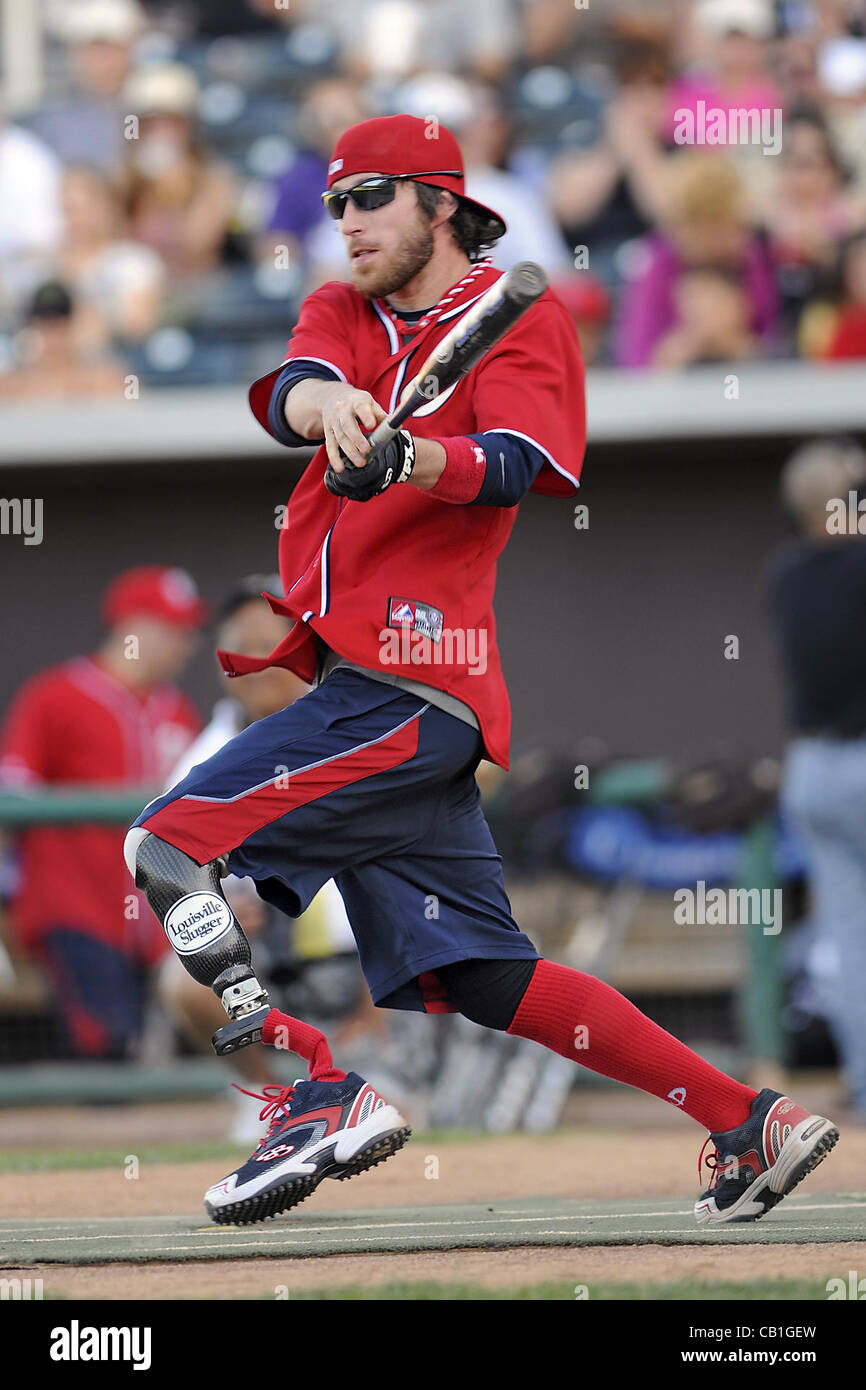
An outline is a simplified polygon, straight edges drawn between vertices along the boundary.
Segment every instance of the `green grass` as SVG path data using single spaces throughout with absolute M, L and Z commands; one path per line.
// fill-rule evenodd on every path
M 135 1145 L 86 1148 L 65 1147 L 53 1149 L 8 1149 L 0 1152 L 0 1174 L 55 1172 L 59 1171 L 122 1167 L 128 1154 L 135 1154 L 142 1166 L 216 1159 L 237 1160 L 245 1156 L 244 1150 L 223 1141 L 180 1142 L 142 1146 Z
M 824 1282 L 791 1279 L 750 1283 L 722 1283 L 685 1280 L 673 1283 L 645 1284 L 589 1283 L 587 1302 L 612 1301 L 826 1301 Z M 575 1283 L 549 1282 L 506 1289 L 470 1284 L 442 1284 L 430 1282 L 396 1282 L 377 1286 L 345 1286 L 327 1290 L 290 1291 L 290 1301 L 575 1301 Z M 273 1301 L 274 1293 L 264 1293 L 259 1298 Z M 580 1265 L 577 1250 L 575 1264 Z
M 30 1173 L 121 1167 L 127 1154 L 134 1153 L 142 1164 L 178 1163 L 217 1159 L 241 1160 L 247 1156 L 253 1145 L 239 1147 L 221 1139 L 195 1142 L 173 1142 L 149 1144 L 137 1148 L 133 1142 L 127 1146 L 109 1145 L 96 1147 L 10 1148 L 0 1151 L 0 1173 Z M 449 1145 L 483 1138 L 498 1141 L 500 1136 L 472 1132 L 431 1130 L 414 1132 L 413 1145 L 428 1148 L 434 1145 Z
M 469 1284 L 400 1281 L 373 1287 L 352 1285 L 326 1290 L 290 1291 L 288 1300 L 277 1300 L 271 1290 L 259 1294 L 229 1295 L 226 1302 L 370 1301 L 575 1301 L 574 1283 L 548 1282 L 505 1289 Z M 817 1279 L 813 1281 L 797 1280 L 762 1281 L 751 1284 L 711 1283 L 685 1280 L 676 1283 L 637 1285 L 608 1283 L 589 1285 L 589 1298 L 581 1302 L 624 1301 L 674 1301 L 678 1302 L 827 1301 L 824 1281 Z M 78 1294 L 46 1292 L 43 1301 L 81 1300 L 94 1301 Z M 205 1302 L 224 1301 L 211 1298 L 178 1299 L 174 1295 L 174 1301 Z M 146 1265 L 142 1267 L 146 1279 Z

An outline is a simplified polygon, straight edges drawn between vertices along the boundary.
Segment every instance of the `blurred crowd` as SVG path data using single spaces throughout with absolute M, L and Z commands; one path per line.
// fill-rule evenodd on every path
M 490 253 L 501 269 L 527 257 L 544 265 L 572 315 L 588 362 L 637 369 L 768 358 L 866 358 L 866 31 L 861 0 L 612 0 L 584 6 L 565 0 L 333 0 L 323 7 L 312 0 L 46 0 L 39 22 L 39 98 L 0 113 L 0 397 L 116 393 L 130 371 L 149 383 L 194 384 L 250 379 L 279 359 L 303 295 L 323 281 L 347 276 L 338 230 L 321 209 L 329 155 L 341 131 L 367 116 L 405 111 L 449 126 L 462 144 L 470 194 L 504 214 L 509 231 Z M 757 113 L 753 124 L 733 125 L 737 112 Z

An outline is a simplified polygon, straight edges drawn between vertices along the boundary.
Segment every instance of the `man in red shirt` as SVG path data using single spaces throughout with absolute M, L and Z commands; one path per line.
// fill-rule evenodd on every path
M 8 712 L 0 740 L 0 782 L 9 789 L 67 784 L 160 785 L 201 726 L 198 713 L 187 697 L 171 683 L 185 664 L 206 611 L 189 576 L 182 570 L 148 565 L 120 574 L 104 596 L 103 615 L 109 631 L 99 650 L 43 672 L 23 685 Z M 166 950 L 164 935 L 127 871 L 122 859 L 123 829 L 117 827 L 82 824 L 33 828 L 18 836 L 19 887 L 12 905 L 12 927 L 22 947 L 41 964 L 52 987 L 71 1052 L 81 1055 L 109 1057 L 126 1055 L 140 1028 L 147 968 Z
M 330 876 L 344 898 L 372 998 L 380 1006 L 463 1014 L 484 1025 L 526 1038 L 677 1105 L 709 1129 L 720 1155 L 717 1179 L 695 1207 L 698 1221 L 753 1220 L 781 1198 L 835 1143 L 836 1127 L 771 1090 L 757 1093 L 713 1068 L 600 980 L 543 959 L 513 920 L 474 774 L 482 755 L 507 767 L 510 711 L 498 654 L 492 604 L 497 562 L 525 492 L 573 496 L 584 453 L 583 374 L 577 339 L 566 308 L 549 290 L 455 387 L 425 404 L 384 450 L 372 453 L 365 435 L 394 408 L 404 387 L 451 325 L 499 277 L 486 254 L 504 230 L 502 218 L 465 195 L 462 154 L 451 132 L 436 123 L 398 115 L 365 121 L 339 138 L 324 196 L 349 252 L 353 283 L 327 283 L 306 299 L 284 363 L 251 388 L 252 409 L 273 435 L 288 445 L 320 444 L 292 496 L 280 545 L 281 597 L 271 603 L 296 624 L 264 663 L 222 654 L 229 674 L 282 663 L 316 687 L 291 707 L 253 725 L 143 812 L 126 840 L 127 861 L 189 972 L 216 991 L 232 1021 L 214 1037 L 218 1052 L 260 1039 L 308 1058 L 311 1080 L 263 1096 L 271 1129 L 249 1161 L 206 1193 L 206 1209 L 220 1222 L 258 1221 L 300 1202 L 322 1179 L 354 1176 L 396 1151 L 410 1134 L 403 1117 L 359 1076 L 334 1068 L 322 1034 L 272 1008 L 253 973 L 248 945 L 220 890 L 221 873 L 251 876 L 262 896 L 295 916 Z

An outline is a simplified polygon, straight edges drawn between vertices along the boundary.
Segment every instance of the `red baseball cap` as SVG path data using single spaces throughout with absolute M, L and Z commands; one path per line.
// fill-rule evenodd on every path
M 508 229 L 504 218 L 492 209 L 468 197 L 464 191 L 465 173 L 463 158 L 457 139 L 449 129 L 435 121 L 405 114 L 371 118 L 351 127 L 338 139 L 328 166 L 328 190 L 337 181 L 351 175 L 370 172 L 417 177 L 420 181 L 452 192 L 468 204 L 499 222 L 503 233 Z
M 141 566 L 123 572 L 112 581 L 105 593 L 102 606 L 103 619 L 110 628 L 130 617 L 145 614 L 159 618 L 172 625 L 191 629 L 201 627 L 208 619 L 208 608 L 200 597 L 194 580 L 184 569 L 162 566 Z

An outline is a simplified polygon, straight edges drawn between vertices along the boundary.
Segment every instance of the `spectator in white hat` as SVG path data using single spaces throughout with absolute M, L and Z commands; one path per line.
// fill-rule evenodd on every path
M 159 63 L 145 67 L 134 73 L 123 94 L 128 112 L 137 119 L 136 138 L 128 141 L 124 182 L 125 202 L 130 234 L 162 257 L 170 278 L 177 284 L 217 268 L 236 203 L 235 181 L 229 169 L 210 155 L 202 143 L 196 122 L 199 88 L 192 70 L 178 63 Z
M 817 73 L 821 88 L 821 106 L 837 144 L 861 192 L 866 191 L 866 38 L 846 36 L 830 40 L 820 47 L 817 60 Z
M 694 58 L 671 84 L 667 94 L 668 103 L 666 143 L 679 143 L 684 128 L 701 129 L 701 113 L 723 112 L 727 139 L 718 146 L 701 144 L 702 148 L 717 149 L 734 160 L 751 197 L 758 197 L 777 161 L 765 153 L 778 154 L 782 133 L 783 97 L 770 67 L 771 43 L 776 25 L 772 0 L 699 0 L 693 9 L 690 35 Z M 750 112 L 746 126 L 748 138 L 742 136 L 739 112 Z
M 64 164 L 86 162 L 112 174 L 120 168 L 124 144 L 122 91 L 132 69 L 134 44 L 146 25 L 146 16 L 135 0 L 77 0 L 58 11 L 54 28 L 69 50 L 71 89 L 58 99 L 45 105 L 29 121 L 30 128 L 46 142 Z
M 303 17 L 325 23 L 338 39 L 340 67 L 354 78 L 396 80 L 431 69 L 467 71 L 489 82 L 503 79 L 519 49 L 518 16 L 511 0 L 398 0 L 330 0 L 324 5 L 315 0 L 301 0 Z
M 510 136 L 509 120 L 497 89 L 483 82 L 465 80 L 444 72 L 429 72 L 413 78 L 396 92 L 395 109 L 427 119 L 436 118 L 456 135 L 464 156 L 467 194 L 482 203 L 496 208 L 507 223 L 507 232 L 496 242 L 492 263 L 505 271 L 524 259 L 539 262 L 550 275 L 565 274 L 573 269 L 573 260 L 551 212 L 539 194 L 523 178 L 505 167 Z

